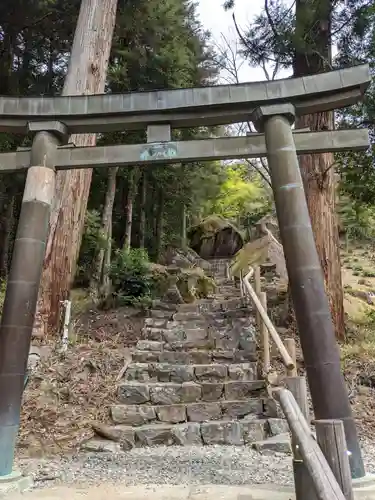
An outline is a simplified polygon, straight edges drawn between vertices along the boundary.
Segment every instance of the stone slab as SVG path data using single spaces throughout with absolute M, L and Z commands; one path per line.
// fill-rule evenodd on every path
M 19 470 L 14 470 L 10 475 L 0 477 L 0 498 L 8 498 L 10 494 L 15 493 L 23 493 L 31 489 L 33 485 L 33 481 L 31 476 L 24 476 Z
M 291 488 L 274 484 L 237 486 L 207 484 L 203 485 L 170 485 L 152 484 L 145 486 L 126 486 L 120 482 L 116 483 L 102 482 L 101 484 L 87 485 L 62 485 L 39 488 L 30 491 L 26 491 L 22 494 L 17 492 L 9 493 L 6 499 L 13 500 L 66 500 L 82 500 L 88 498 L 92 500 L 104 500 L 108 498 L 112 500 L 148 500 L 152 497 L 155 500 L 271 500 L 295 500 L 295 496 Z M 375 490 L 370 492 L 363 496 L 359 489 L 355 488 L 354 494 L 355 500 L 375 500 Z

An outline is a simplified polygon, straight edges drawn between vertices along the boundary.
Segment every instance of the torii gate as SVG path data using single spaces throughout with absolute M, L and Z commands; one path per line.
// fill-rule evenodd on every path
M 316 419 L 338 418 L 344 421 L 353 477 L 363 477 L 364 469 L 355 426 L 341 369 L 328 300 L 325 293 L 323 276 L 315 244 L 297 157 L 301 154 L 367 149 L 369 145 L 368 130 L 346 130 L 317 132 L 291 131 L 295 116 L 332 110 L 353 104 L 360 100 L 370 82 L 370 74 L 368 64 L 355 67 L 294 79 L 197 88 L 89 96 L 24 98 L 0 97 L 0 132 L 34 134 L 32 148 L 0 155 L 0 172 L 28 171 L 1 320 L 0 342 L 0 480 L 12 473 L 14 450 L 18 429 L 24 379 L 47 237 L 50 210 L 54 194 L 56 170 L 60 169 L 162 164 L 200 160 L 267 157 L 282 241 Z M 260 132 L 243 137 L 171 142 L 171 128 L 227 124 L 252 120 Z M 75 147 L 67 143 L 69 134 L 116 131 L 147 128 L 147 144 L 97 147 Z

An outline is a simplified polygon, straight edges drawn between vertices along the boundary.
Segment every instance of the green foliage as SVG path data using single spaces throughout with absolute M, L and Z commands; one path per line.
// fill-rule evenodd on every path
M 152 281 L 149 269 L 149 259 L 146 251 L 142 249 L 132 249 L 128 252 L 123 250 L 117 250 L 111 265 L 110 276 L 116 303 L 120 305 L 127 305 L 146 301 L 151 298 L 152 288 Z
M 225 177 L 222 182 L 215 197 L 207 200 L 204 205 L 204 210 L 205 214 L 214 213 L 236 223 L 239 227 L 243 227 L 257 220 L 271 210 L 271 199 L 268 193 L 265 191 L 264 186 L 259 176 L 255 175 L 250 176 L 246 165 L 240 164 L 226 166 Z
M 365 204 L 347 197 L 342 197 L 340 202 L 338 212 L 339 210 L 340 223 L 345 233 L 348 240 L 374 240 L 375 236 L 375 206 Z

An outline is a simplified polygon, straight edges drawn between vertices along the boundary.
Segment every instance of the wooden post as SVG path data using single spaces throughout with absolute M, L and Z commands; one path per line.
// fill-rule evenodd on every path
M 261 290 L 260 271 L 260 267 L 255 265 L 254 269 L 254 273 L 255 291 L 258 297 L 259 299 L 260 297 Z M 259 331 L 261 328 L 262 320 L 260 314 L 258 310 L 256 310 L 256 321 L 258 329 Z
M 294 364 L 294 368 L 291 369 L 287 368 L 287 376 L 290 377 L 297 377 L 298 373 L 297 373 L 296 352 L 296 350 L 295 339 L 291 338 L 288 338 L 284 340 L 284 342 L 285 346 L 289 354 L 292 359 Z
M 303 488 L 302 495 L 296 496 L 297 500 L 303 500 L 313 498 L 321 500 L 346 500 L 339 485 L 320 448 L 308 430 L 308 425 L 291 392 L 285 389 L 279 389 L 274 392 L 275 398 L 280 404 L 293 434 L 298 445 L 298 450 L 302 457 L 308 471 L 313 487 L 303 483 Z M 312 496 L 313 488 L 316 493 L 316 497 Z
M 270 353 L 269 336 L 269 332 L 265 324 L 261 318 L 261 339 L 263 351 L 263 367 L 264 373 L 268 373 L 270 366 Z M 260 292 L 260 301 L 265 311 L 267 312 L 267 297 L 266 292 Z
M 282 341 L 281 341 L 280 337 L 273 324 L 269 318 L 260 301 L 255 291 L 248 281 L 248 277 L 246 275 L 243 282 L 247 290 L 250 297 L 254 303 L 256 307 L 259 312 L 261 318 L 268 330 L 273 340 L 276 345 L 285 365 L 290 367 L 294 366 L 293 362 Z
M 343 424 L 341 420 L 317 420 L 315 423 L 317 438 L 318 443 L 336 479 L 342 490 L 346 500 L 354 500 L 350 467 Z
M 293 464 L 293 471 L 295 487 L 296 500 L 316 500 L 317 498 L 314 486 L 309 473 L 300 453 L 297 441 L 296 436 L 292 434 Z M 307 422 L 309 422 L 309 411 L 307 395 L 307 386 L 305 377 L 286 377 L 285 382 L 287 387 L 293 395 L 297 404 L 301 411 Z

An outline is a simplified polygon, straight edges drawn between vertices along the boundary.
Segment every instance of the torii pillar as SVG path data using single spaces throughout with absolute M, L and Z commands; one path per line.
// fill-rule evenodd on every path
M 365 472 L 354 419 L 351 410 L 347 389 L 341 369 L 339 349 L 336 342 L 329 302 L 325 292 L 324 277 L 317 252 L 291 127 L 295 118 L 295 107 L 290 104 L 260 106 L 254 113 L 252 118 L 258 129 L 264 132 L 267 150 L 267 156 L 281 239 L 283 246 L 303 355 L 316 419 L 339 419 L 343 421 L 353 479 L 365 476 Z

